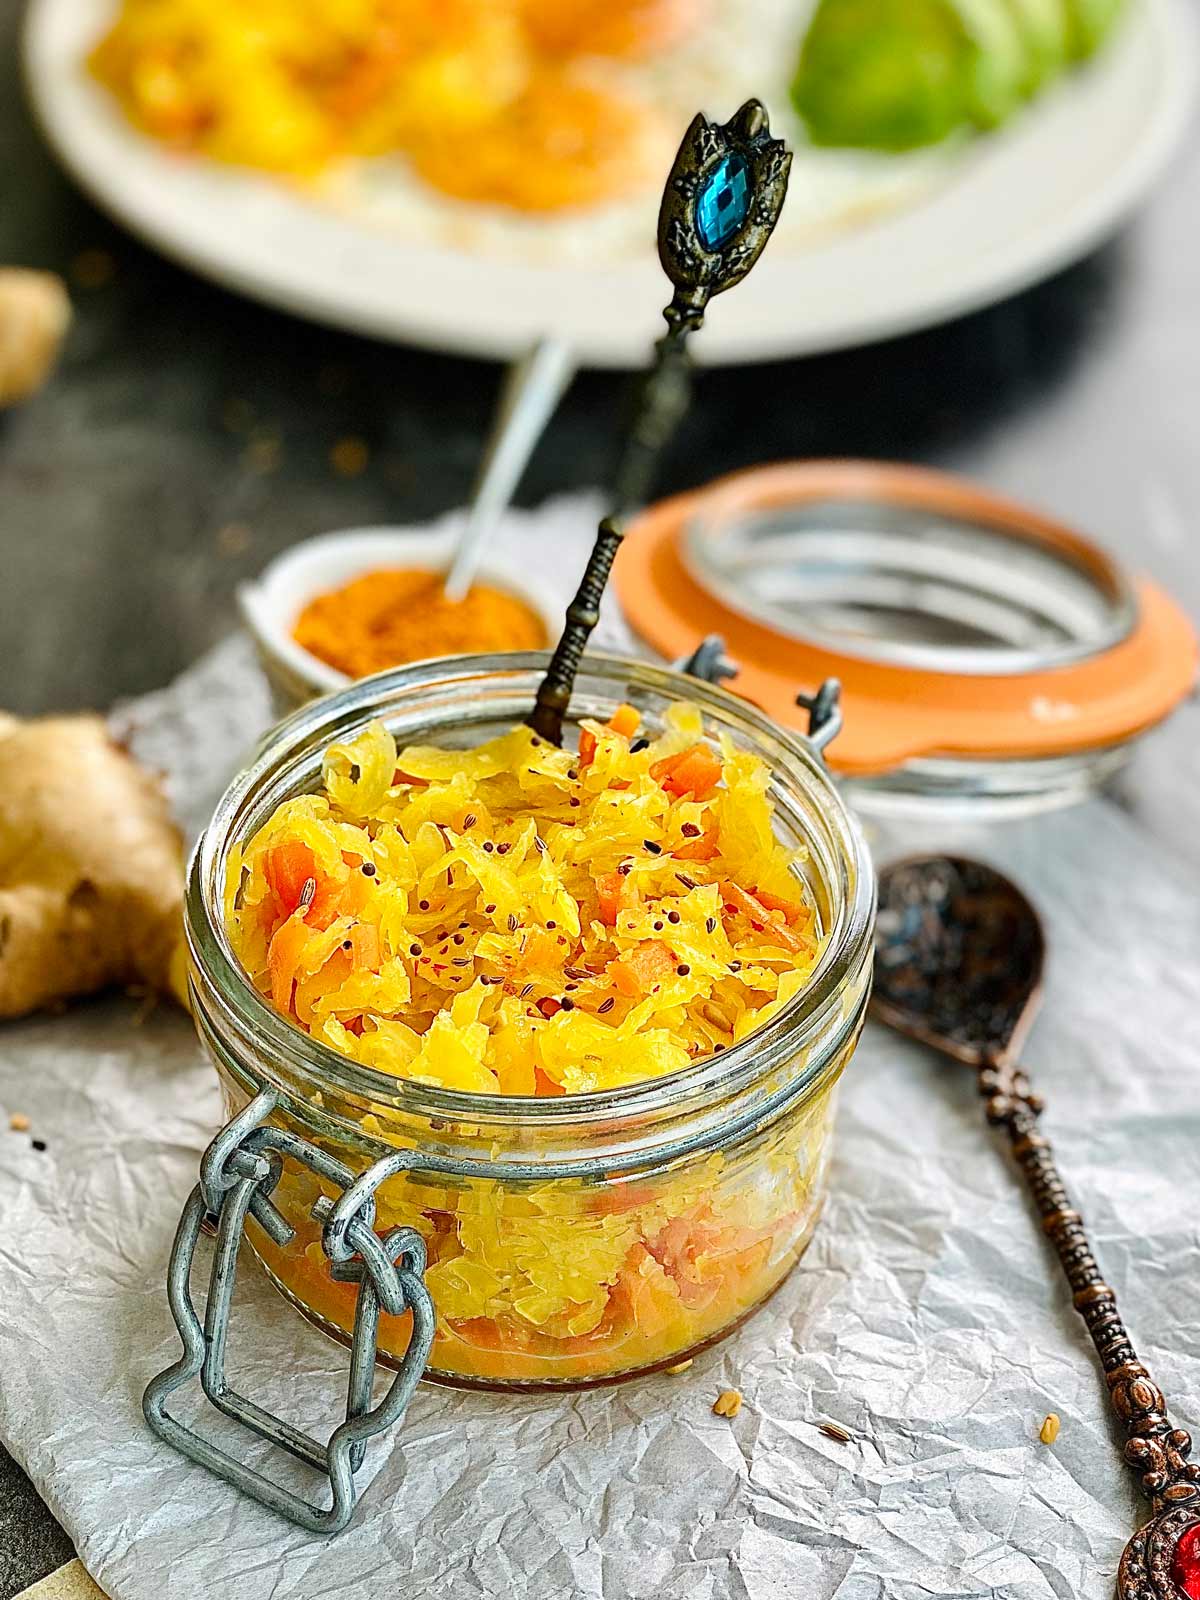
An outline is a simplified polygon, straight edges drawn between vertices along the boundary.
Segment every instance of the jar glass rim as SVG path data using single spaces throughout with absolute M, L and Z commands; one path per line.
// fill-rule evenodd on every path
M 738 728 L 797 789 L 804 783 L 819 794 L 843 877 L 840 912 L 812 981 L 769 1021 L 720 1053 L 702 1058 L 677 1072 L 615 1088 L 544 1097 L 474 1093 L 398 1078 L 351 1061 L 284 1018 L 258 990 L 234 953 L 224 922 L 225 861 L 240 822 L 271 778 L 306 759 L 319 771 L 320 751 L 377 715 L 386 723 L 424 692 L 507 680 L 524 704 L 549 661 L 547 651 L 445 657 L 379 673 L 306 705 L 269 730 L 254 757 L 228 786 L 191 857 L 185 901 L 185 920 L 192 961 L 209 984 L 221 1022 L 283 1059 L 316 1088 L 331 1087 L 414 1116 L 466 1119 L 511 1127 L 603 1122 L 659 1111 L 665 1102 L 700 1104 L 733 1092 L 771 1071 L 805 1044 L 837 1031 L 845 979 L 869 957 L 875 898 L 874 871 L 865 841 L 818 754 L 805 738 L 779 726 L 749 702 L 716 685 L 629 658 L 588 652 L 579 679 L 697 704 L 706 715 Z M 819 1048 L 791 1088 L 797 1094 L 819 1081 L 832 1051 Z

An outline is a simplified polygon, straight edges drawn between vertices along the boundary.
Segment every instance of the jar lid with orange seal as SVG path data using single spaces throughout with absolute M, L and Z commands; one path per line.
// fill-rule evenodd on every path
M 925 468 L 849 460 L 784 463 L 754 469 L 649 507 L 631 525 L 616 565 L 615 582 L 626 620 L 645 645 L 669 659 L 688 655 L 706 635 L 719 635 L 738 671 L 730 686 L 786 726 L 807 727 L 806 702 L 827 678 L 840 680 L 845 726 L 829 756 L 863 810 L 949 809 L 1019 814 L 1073 803 L 1094 791 L 1125 763 L 1135 740 L 1170 714 L 1197 682 L 1197 637 L 1189 618 L 1156 583 L 1129 575 L 1103 550 L 1072 528 L 966 480 Z

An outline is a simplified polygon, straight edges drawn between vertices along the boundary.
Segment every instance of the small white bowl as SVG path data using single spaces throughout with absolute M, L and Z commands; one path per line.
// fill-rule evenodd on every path
M 369 527 L 332 532 L 303 541 L 272 561 L 255 581 L 240 586 L 237 597 L 242 616 L 253 639 L 281 715 L 315 697 L 344 687 L 351 681 L 349 676 L 315 656 L 296 641 L 292 632 L 303 607 L 318 595 L 341 587 L 366 572 L 389 568 L 416 568 L 438 572 L 449 570 L 459 531 L 453 525 L 420 532 L 396 527 Z M 479 564 L 478 579 L 525 602 L 541 620 L 551 642 L 563 625 L 564 604 L 523 571 L 520 575 L 485 559 Z

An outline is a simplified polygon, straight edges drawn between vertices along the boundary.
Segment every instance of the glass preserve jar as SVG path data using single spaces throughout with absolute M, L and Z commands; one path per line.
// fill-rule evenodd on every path
M 293 1026 L 257 991 L 233 954 L 223 917 L 230 858 L 287 798 L 317 788 L 324 749 L 380 719 L 398 742 L 469 748 L 519 722 L 530 706 L 547 658 L 534 654 L 460 657 L 415 665 L 359 682 L 280 723 L 223 798 L 193 858 L 186 901 L 194 1015 L 233 1117 L 268 1091 L 267 1126 L 278 1131 L 270 1198 L 288 1228 L 268 1230 L 252 1208 L 245 1234 L 269 1278 L 308 1319 L 345 1342 L 354 1328 L 359 1285 L 332 1263 L 322 1234 L 346 1184 L 390 1157 L 390 1174 L 374 1191 L 374 1233 L 412 1229 L 424 1242 L 424 1280 L 437 1319 L 424 1376 L 446 1383 L 518 1389 L 590 1386 L 673 1365 L 726 1335 L 779 1287 L 813 1235 L 825 1193 L 836 1085 L 860 1035 L 869 989 L 875 882 L 866 849 L 814 746 L 723 690 L 675 672 L 617 658 L 587 656 L 572 700 L 571 718 L 607 718 L 621 700 L 634 704 L 652 729 L 674 701 L 697 703 L 709 734 L 723 734 L 768 762 L 777 833 L 803 853 L 799 866 L 826 945 L 810 985 L 756 1033 L 678 1073 L 607 1091 L 542 1098 L 471 1094 L 396 1078 L 351 1062 Z M 398 1365 L 410 1341 L 410 1312 L 378 1322 L 378 1360 Z M 323 1153 L 316 1164 L 287 1160 L 288 1137 Z

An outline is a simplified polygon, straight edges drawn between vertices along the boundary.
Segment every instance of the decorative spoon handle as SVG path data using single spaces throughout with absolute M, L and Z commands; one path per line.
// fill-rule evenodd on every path
M 1136 1536 L 1123 1561 L 1119 1591 L 1124 1600 L 1159 1600 L 1197 1592 L 1181 1584 L 1178 1570 L 1159 1573 L 1162 1583 L 1154 1587 L 1155 1575 L 1138 1556 L 1135 1546 L 1148 1544 L 1155 1529 L 1169 1516 L 1173 1528 L 1168 1548 L 1163 1546 L 1169 1566 L 1178 1562 L 1179 1533 L 1192 1523 L 1200 1527 L 1200 1465 L 1190 1463 L 1191 1435 L 1170 1423 L 1163 1395 L 1140 1360 L 1119 1312 L 1114 1290 L 1103 1280 L 1079 1212 L 1072 1206 L 1049 1141 L 1038 1129 L 1044 1102 L 1031 1088 L 1026 1073 L 996 1052 L 979 1067 L 978 1084 L 990 1123 L 1004 1127 L 1073 1294 L 1073 1304 L 1085 1322 L 1103 1367 L 1112 1406 L 1128 1437 L 1123 1455 L 1159 1516 Z
M 702 326 L 709 299 L 739 283 L 755 264 L 776 225 L 784 203 L 792 158 L 782 141 L 772 139 L 763 103 L 751 98 L 727 124 L 714 124 L 698 113 L 684 137 L 664 189 L 658 224 L 658 249 L 661 265 L 674 286 L 674 296 L 663 313 L 668 329 L 655 346 L 654 361 L 641 386 L 615 484 L 615 515 L 622 515 L 647 500 L 658 458 L 688 410 L 691 392 L 691 366 L 686 347 L 688 337 Z
M 714 124 L 698 113 L 685 135 L 665 186 L 659 217 L 658 242 L 660 260 L 675 289 L 664 314 L 668 330 L 656 344 L 654 361 L 642 386 L 615 485 L 615 512 L 603 520 L 589 562 L 528 722 L 543 737 L 558 745 L 579 662 L 599 616 L 599 604 L 623 531 L 619 519 L 647 498 L 660 452 L 686 412 L 690 396 L 690 373 L 686 339 L 701 327 L 709 300 L 742 280 L 757 261 L 778 220 L 785 196 L 792 158 L 782 141 L 771 139 L 765 107 L 752 98 L 725 124 Z

